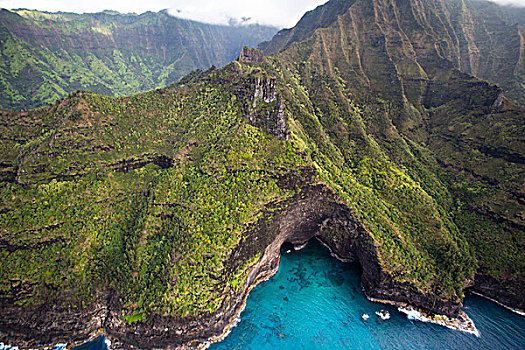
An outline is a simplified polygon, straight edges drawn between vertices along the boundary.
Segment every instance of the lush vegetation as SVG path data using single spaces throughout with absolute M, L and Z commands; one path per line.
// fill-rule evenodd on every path
M 243 45 L 255 45 L 259 42 L 270 38 L 275 32 L 275 28 L 257 25 L 229 26 L 211 25 L 175 18 L 165 12 L 153 13 L 149 12 L 141 15 L 106 12 L 91 14 L 51 13 L 26 10 L 0 10 L 0 108 L 21 110 L 43 106 L 79 89 L 110 95 L 122 96 L 167 86 L 192 70 L 206 68 L 212 65 L 222 66 L 237 57 Z
M 227 289 L 237 290 L 243 285 L 247 270 L 261 255 L 248 256 L 232 264 L 230 256 L 241 240 L 244 228 L 257 220 L 268 203 L 283 201 L 295 192 L 279 188 L 276 183 L 278 176 L 294 171 L 304 163 L 294 146 L 279 140 L 246 123 L 237 98 L 226 91 L 213 88 L 206 84 L 148 93 L 128 98 L 115 98 L 81 92 L 51 108 L 31 113 L 31 123 L 50 122 L 50 130 L 35 131 L 33 142 L 14 143 L 5 149 L 1 159 L 8 160 L 13 146 L 18 154 L 11 165 L 22 170 L 15 183 L 3 183 L 0 220 L 2 229 L 1 253 L 3 262 L 1 269 L 3 298 L 14 298 L 19 305 L 37 305 L 58 300 L 79 304 L 90 300 L 96 290 L 110 288 L 121 295 L 129 311 L 125 319 L 134 323 L 139 315 L 152 312 L 184 315 L 216 311 L 225 300 Z M 1 133 L 17 135 L 17 127 L 10 127 Z M 20 128 L 26 132 L 32 128 Z
M 410 2 L 397 9 L 395 3 L 374 4 L 364 1 L 338 4 L 350 8 L 330 26 L 305 18 L 296 28 L 322 27 L 301 42 L 297 41 L 297 33 L 284 31 L 264 48 L 288 47 L 283 52 L 266 61 L 267 69 L 280 76 L 289 93 L 288 100 L 296 101 L 303 108 L 292 111 L 293 120 L 290 124 L 306 153 L 314 156 L 319 174 L 354 208 L 378 241 L 384 260 L 399 281 L 414 283 L 420 288 L 449 289 L 444 294 L 460 296 L 464 281 L 473 271 L 496 278 L 504 290 L 511 284 L 516 287 L 524 277 L 523 191 L 524 109 L 502 98 L 502 90 L 458 71 L 454 67 L 470 72 L 449 50 L 455 47 L 462 53 L 463 41 L 455 42 L 443 34 L 443 46 L 435 48 L 433 33 L 455 30 L 465 23 L 455 19 L 456 4 L 452 1 L 429 2 L 419 7 Z M 492 5 L 463 2 L 463 11 L 501 23 L 522 23 L 520 19 Z M 517 51 L 506 48 L 501 50 L 507 69 Z M 492 80 L 505 85 L 503 72 L 491 70 Z M 484 77 L 481 63 L 476 74 Z M 491 55 L 479 55 L 480 63 Z M 359 187 L 368 191 L 366 195 L 359 194 Z M 512 29 L 503 25 L 497 31 Z M 485 50 L 486 41 L 478 47 Z

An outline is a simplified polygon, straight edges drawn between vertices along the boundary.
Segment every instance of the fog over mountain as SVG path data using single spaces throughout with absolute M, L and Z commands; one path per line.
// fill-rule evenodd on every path
M 525 0 L 490 0 L 493 2 L 504 5 L 510 5 L 521 6 L 525 6 Z
M 141 13 L 148 11 L 158 11 L 164 9 L 169 9 L 169 13 L 175 16 L 208 23 L 237 25 L 247 23 L 258 23 L 289 28 L 296 24 L 304 13 L 327 2 L 327 0 L 291 0 L 287 1 L 269 0 L 262 2 L 257 2 L 238 0 L 224 0 L 220 1 L 200 0 L 152 0 L 147 2 L 136 0 L 116 0 L 109 3 L 103 0 L 95 0 L 77 3 L 66 0 L 0 0 L 0 7 L 12 9 L 21 8 L 36 9 L 46 11 L 59 11 L 80 13 L 87 12 L 99 12 L 107 9 L 114 10 L 124 13 L 132 12 Z M 490 0 L 494 2 L 505 5 L 525 6 L 525 0 Z
M 250 2 L 239 0 L 212 1 L 208 0 L 152 0 L 147 2 L 134 0 L 127 1 L 121 0 L 115 0 L 110 3 L 102 0 L 95 0 L 80 3 L 63 0 L 0 0 L 0 7 L 11 9 L 18 8 L 36 9 L 46 11 L 58 11 L 82 13 L 87 12 L 99 12 L 107 9 L 114 10 L 124 13 L 133 12 L 140 13 L 148 11 L 159 11 L 167 8 L 171 14 L 176 16 L 214 24 L 240 24 L 244 22 L 266 24 L 284 27 L 291 27 L 299 20 L 304 13 L 326 2 L 326 0 L 292 0 L 288 1 L 270 0 L 262 2 Z

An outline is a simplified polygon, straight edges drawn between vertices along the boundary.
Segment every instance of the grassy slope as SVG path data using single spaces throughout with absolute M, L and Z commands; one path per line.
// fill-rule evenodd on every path
M 276 184 L 277 175 L 295 171 L 304 163 L 291 145 L 276 139 L 245 123 L 237 98 L 224 89 L 211 87 L 208 83 L 142 94 L 129 98 L 112 98 L 90 93 L 80 93 L 52 107 L 30 112 L 26 118 L 11 119 L 12 113 L 3 118 L 14 124 L 2 128 L 3 139 L 16 138 L 17 142 L 3 142 L 2 159 L 20 171 L 17 179 L 25 188 L 13 183 L 2 185 L 1 244 L 2 264 L 0 274 L 2 281 L 2 300 L 24 305 L 35 305 L 62 300 L 76 305 L 90 299 L 96 289 L 112 288 L 120 293 L 133 314 L 155 311 L 184 315 L 217 310 L 228 290 L 240 287 L 245 269 L 257 256 L 233 268 L 225 265 L 241 238 L 244 227 L 257 219 L 266 204 L 288 198 L 294 192 L 280 189 Z M 133 159 L 139 162 L 134 170 Z

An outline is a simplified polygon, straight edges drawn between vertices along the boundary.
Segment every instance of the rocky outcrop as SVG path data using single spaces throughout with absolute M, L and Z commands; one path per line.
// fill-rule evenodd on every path
M 257 126 L 282 140 L 287 140 L 289 132 L 284 113 L 284 102 L 278 95 L 276 82 L 276 78 L 263 78 L 257 77 L 254 81 L 254 91 L 252 99 L 252 103 L 249 109 L 248 115 L 248 119 L 251 125 Z
M 70 344 L 83 341 L 90 338 L 90 335 L 103 327 L 107 317 L 110 293 L 98 293 L 92 302 L 83 306 L 79 305 L 74 307 L 56 304 L 37 308 L 16 306 L 4 299 L 0 299 L 0 342 L 11 344 L 24 348 L 33 348 L 38 345 L 47 345 L 66 342 Z
M 491 107 L 494 109 L 497 109 L 501 107 L 503 103 L 504 94 L 503 90 L 501 90 L 498 95 L 496 99 L 494 101 Z
M 264 57 L 263 53 L 259 50 L 254 48 L 248 48 L 247 46 L 243 46 L 238 60 L 241 62 L 250 63 L 258 63 L 263 61 Z
M 236 61 L 225 67 L 235 78 L 224 79 L 220 74 L 216 76 L 211 75 L 204 78 L 208 82 L 219 88 L 224 88 L 226 85 L 230 90 L 240 101 L 246 118 L 249 124 L 266 131 L 281 140 L 289 140 L 289 127 L 286 120 L 285 109 L 285 98 L 282 93 L 282 87 L 278 86 L 277 79 L 273 76 L 269 76 L 260 69 L 255 67 L 248 75 L 242 71 L 239 63 Z
M 155 164 L 163 169 L 167 169 L 173 166 L 174 160 L 169 157 L 164 155 L 148 154 L 143 154 L 142 157 L 135 159 L 123 159 L 110 165 L 114 172 L 128 172 L 131 170 L 140 168 L 144 167 L 149 164 Z
M 525 308 L 525 292 L 523 288 L 523 281 L 519 280 L 519 278 L 509 279 L 499 279 L 490 275 L 482 273 L 477 273 L 475 276 L 475 283 L 472 289 L 473 291 L 490 298 L 507 307 L 523 311 Z

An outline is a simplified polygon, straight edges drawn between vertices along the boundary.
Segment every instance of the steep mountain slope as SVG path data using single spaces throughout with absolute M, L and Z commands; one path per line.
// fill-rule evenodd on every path
M 343 11 L 334 11 L 332 1 L 307 18 L 323 18 L 322 26 L 299 24 L 313 33 L 260 63 L 256 52 L 246 50 L 242 56 L 247 62 L 233 62 L 222 69 L 195 72 L 169 88 L 121 99 L 85 92 L 76 93 L 52 106 L 25 113 L 2 111 L 0 127 L 1 140 L 0 251 L 0 340 L 26 344 L 79 340 L 102 327 L 118 348 L 195 346 L 220 333 L 233 320 L 251 286 L 276 270 L 280 245 L 286 241 L 299 244 L 317 236 L 340 259 L 357 260 L 363 268 L 362 286 L 369 297 L 409 303 L 428 312 L 459 316 L 465 288 L 470 287 L 511 306 L 524 309 L 524 250 L 525 108 L 504 97 L 502 89 L 458 70 L 455 61 L 445 55 L 439 27 L 429 29 L 420 19 L 434 13 L 435 1 L 356 1 Z
M 223 66 L 235 58 L 243 45 L 254 45 L 269 38 L 276 32 L 276 28 L 255 25 L 239 26 L 223 26 L 206 24 L 175 18 L 163 11 L 156 13 L 148 12 L 140 15 L 109 12 L 91 14 L 53 13 L 25 10 L 0 10 L 0 107 L 11 109 L 25 109 L 38 107 L 54 101 L 80 89 L 111 95 L 130 95 L 138 92 L 166 86 L 193 70 L 207 68 L 213 65 Z
M 479 0 L 431 0 L 429 1 L 411 1 L 387 2 L 391 7 L 389 12 L 376 12 L 367 14 L 377 22 L 390 23 L 382 29 L 387 30 L 396 25 L 400 35 L 392 40 L 404 40 L 407 35 L 413 45 L 423 38 L 417 38 L 418 33 L 423 32 L 426 43 L 434 43 L 436 47 L 435 54 L 449 61 L 461 71 L 499 85 L 504 89 L 507 96 L 522 104 L 525 104 L 525 7 L 503 7 L 487 1 Z M 358 1 L 330 1 L 327 5 L 306 14 L 294 28 L 282 30 L 270 41 L 260 44 L 259 47 L 269 56 L 286 48 L 295 42 L 302 41 L 317 29 L 340 25 L 336 18 L 345 12 Z M 360 28 L 355 28 L 356 36 L 361 34 Z M 357 20 L 355 11 L 350 11 L 353 15 L 353 21 Z M 411 55 L 411 52 L 401 54 Z M 382 45 L 378 42 L 374 45 Z
M 317 30 L 308 40 L 290 45 L 282 54 L 277 55 L 280 64 L 297 77 L 317 110 L 322 113 L 321 124 L 331 124 L 347 99 L 366 107 L 367 115 L 364 121 L 367 134 L 371 135 L 390 159 L 406 168 L 438 203 L 444 212 L 455 213 L 453 221 L 469 241 L 479 264 L 477 275 L 479 283 L 477 288 L 505 300 L 520 292 L 524 274 L 523 235 L 524 222 L 523 157 L 523 108 L 509 102 L 503 106 L 503 90 L 457 71 L 455 57 L 448 54 L 445 29 L 438 26 L 429 26 L 424 20 L 439 12 L 435 11 L 436 1 L 419 2 L 415 1 L 357 1 L 331 26 Z M 434 156 L 424 162 L 437 177 L 449 193 L 434 193 L 436 184 L 430 184 L 418 174 L 421 166 L 411 160 L 414 152 L 420 152 L 419 147 L 424 147 Z M 339 143 L 345 138 L 343 134 L 336 133 L 334 140 Z M 500 54 L 511 56 L 517 49 Z M 323 122 L 324 117 L 331 121 Z

